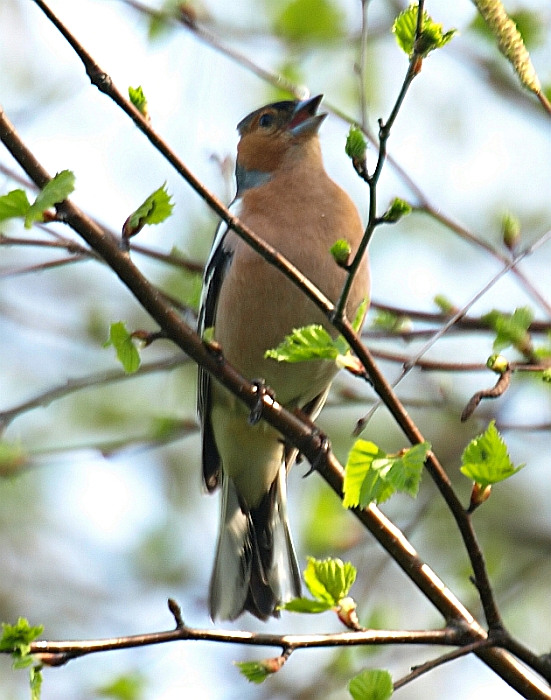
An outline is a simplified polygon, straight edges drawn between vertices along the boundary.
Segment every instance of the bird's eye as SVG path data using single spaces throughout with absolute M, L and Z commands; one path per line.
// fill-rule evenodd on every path
M 268 128 L 272 126 L 274 122 L 274 115 L 271 113 L 265 113 L 260 117 L 259 122 L 259 126 L 264 128 Z

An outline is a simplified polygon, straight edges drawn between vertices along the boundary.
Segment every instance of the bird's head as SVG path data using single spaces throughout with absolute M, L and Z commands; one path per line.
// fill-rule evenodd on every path
M 273 173 L 285 164 L 304 157 L 308 153 L 312 151 L 311 145 L 315 144 L 313 151 L 319 153 L 317 134 L 320 126 L 327 115 L 326 113 L 316 114 L 323 94 L 303 101 L 283 101 L 270 104 L 256 110 L 243 119 L 238 125 L 239 138 L 236 172 L 238 187 L 238 194 L 244 190 L 268 182 Z

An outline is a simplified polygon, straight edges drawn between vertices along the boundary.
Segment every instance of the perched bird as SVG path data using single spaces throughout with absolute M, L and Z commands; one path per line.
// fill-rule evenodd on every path
M 207 491 L 222 487 L 220 531 L 209 593 L 210 617 L 233 620 L 246 610 L 263 620 L 278 615 L 278 605 L 300 594 L 300 577 L 287 519 L 286 496 L 286 476 L 297 452 L 285 446 L 281 435 L 263 420 L 252 426 L 245 405 L 199 368 L 198 408 L 201 420 L 203 477 Z M 303 101 L 281 101 L 253 111 L 238 124 L 239 140 L 236 165 L 237 195 L 231 207 L 243 222 L 286 257 L 333 301 L 337 301 L 347 274 L 333 259 L 329 249 L 337 239 L 347 239 L 354 254 L 364 233 L 356 207 L 346 193 L 328 177 L 323 165 L 318 130 L 327 114 L 316 114 L 323 95 Z M 323 406 L 337 368 L 333 362 L 322 360 L 295 364 L 281 363 L 264 357 L 266 350 L 277 346 L 293 329 L 314 323 L 322 324 L 335 335 L 321 311 L 290 281 L 221 222 L 206 266 L 198 332 L 210 328 L 226 359 L 249 379 L 262 379 L 274 391 L 277 401 L 290 410 L 300 409 L 314 420 Z M 368 262 L 362 261 L 347 304 L 347 316 L 352 319 L 369 290 Z

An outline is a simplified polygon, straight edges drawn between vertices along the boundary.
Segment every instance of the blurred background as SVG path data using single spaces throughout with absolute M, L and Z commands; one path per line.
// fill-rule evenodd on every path
M 123 320 L 129 328 L 157 329 L 113 274 L 95 260 L 53 265 L 66 256 L 61 249 L 20 244 L 0 245 L 0 413 L 6 443 L 20 450 L 19 459 L 2 461 L 0 484 L 0 621 L 15 622 L 20 615 L 45 626 L 45 639 L 91 639 L 156 631 L 174 626 L 165 600 L 175 597 L 189 626 L 212 627 L 205 604 L 218 520 L 218 499 L 202 494 L 195 414 L 195 368 L 163 340 L 141 352 L 150 372 L 113 382 L 112 372 L 122 374 L 112 348 L 103 348 L 111 322 Z M 509 212 L 521 223 L 520 248 L 536 242 L 551 230 L 551 145 L 549 121 L 539 103 L 518 85 L 512 70 L 481 30 L 471 3 L 436 0 L 425 5 L 434 20 L 460 32 L 447 47 L 430 55 L 407 96 L 390 137 L 389 151 L 398 167 L 386 164 L 378 192 L 380 214 L 396 195 L 435 213 L 414 213 L 393 227 L 378 227 L 371 245 L 373 307 L 365 332 L 370 348 L 395 353 L 400 361 L 380 361 L 388 380 L 398 379 L 402 363 L 422 349 L 429 336 L 416 335 L 406 341 L 381 327 L 380 305 L 389 305 L 405 316 L 411 311 L 438 313 L 433 297 L 444 294 L 459 309 L 474 299 L 503 268 L 502 217 Z M 264 70 L 285 75 L 309 94 L 324 93 L 326 102 L 359 123 L 362 81 L 371 129 L 390 114 L 408 65 L 390 30 L 402 2 L 370 2 L 365 66 L 359 71 L 362 10 L 360 0 L 205 0 L 192 6 L 198 25 L 219 38 L 224 51 L 182 24 L 163 25 L 124 0 L 51 0 L 49 5 L 122 91 L 142 85 L 153 125 L 195 174 L 224 201 L 232 200 L 236 123 L 254 108 L 285 96 L 235 57 L 241 55 Z M 0 7 L 0 103 L 29 147 L 51 174 L 69 168 L 77 175 L 73 201 L 114 232 L 149 194 L 165 182 L 175 204 L 174 215 L 161 226 L 144 228 L 136 242 L 151 251 L 172 252 L 201 264 L 207 257 L 217 219 L 114 104 L 92 86 L 73 50 L 30 0 L 2 0 Z M 549 652 L 551 551 L 549 455 L 551 416 L 549 385 L 529 375 L 515 376 L 505 397 L 483 404 L 464 425 L 458 419 L 471 394 L 496 382 L 493 373 L 412 370 L 396 388 L 467 503 L 471 485 L 459 472 L 461 451 L 495 417 L 515 463 L 527 463 L 524 470 L 498 488 L 473 518 L 508 629 L 538 653 Z M 43 700 L 117 698 L 130 700 L 347 698 L 346 681 L 364 667 L 388 668 L 396 679 L 440 650 L 403 647 L 295 652 L 281 672 L 259 687 L 243 679 L 231 662 L 275 655 L 278 651 L 194 642 L 93 655 L 44 672 Z M 289 477 L 291 520 L 302 564 L 307 556 L 339 556 L 359 568 L 354 589 L 362 625 L 401 629 L 440 627 L 442 619 L 316 475 L 303 479 L 307 464 L 300 464 Z M 398 495 L 381 508 L 407 533 L 418 552 L 477 617 L 481 614 L 465 553 L 451 518 L 427 476 L 416 501 Z M 551 324 L 551 241 L 546 241 L 481 295 L 468 313 L 477 318 L 494 308 L 509 312 L 530 305 L 536 319 Z M 435 697 L 453 700 L 518 696 L 478 660 L 468 657 L 438 669 L 399 691 L 401 700 Z M 341 375 L 319 422 L 344 462 L 356 421 L 371 410 L 376 398 L 366 384 Z M 551 10 L 546 0 L 506 3 L 520 22 L 542 83 L 551 84 Z M 351 194 L 365 219 L 368 193 L 343 151 L 349 124 L 331 113 L 321 129 L 327 171 Z M 460 333 L 445 335 L 422 357 L 436 361 L 483 364 L 492 351 L 491 333 Z M 133 258 L 152 281 L 186 305 L 195 303 L 201 276 L 137 252 Z M 275 632 L 340 631 L 338 620 L 328 613 L 311 617 L 286 614 L 266 626 L 247 616 L 232 627 Z M 407 444 L 384 408 L 377 408 L 362 435 L 390 452 Z M 0 657 L 0 695 L 7 700 L 29 698 L 27 672 L 11 670 L 10 658 Z M 0 225 L 4 236 L 32 241 L 75 236 L 61 227 L 26 230 L 16 221 Z M 0 195 L 20 186 L 21 172 L 4 149 L 0 149 Z M 416 332 L 436 327 L 413 319 L 405 326 Z M 62 388 L 84 377 L 86 386 L 77 392 Z M 550 346 L 545 333 L 533 337 L 537 347 Z M 367 160 L 373 168 L 377 151 L 371 147 Z M 57 397 L 44 393 L 62 387 Z

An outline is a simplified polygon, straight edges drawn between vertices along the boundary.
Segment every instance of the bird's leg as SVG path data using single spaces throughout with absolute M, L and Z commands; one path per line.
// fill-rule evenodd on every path
M 259 422 L 262 416 L 263 403 L 264 397 L 267 395 L 272 401 L 276 398 L 274 392 L 268 387 L 267 387 L 264 379 L 257 379 L 250 381 L 256 388 L 257 399 L 255 404 L 251 410 L 248 419 L 248 423 L 253 426 Z
M 331 450 L 331 444 L 329 438 L 316 426 L 313 427 L 313 436 L 316 436 L 319 440 L 320 444 L 316 456 L 312 462 L 308 471 L 304 474 L 303 478 L 310 476 L 313 472 L 318 470 L 318 468 L 322 463 Z

